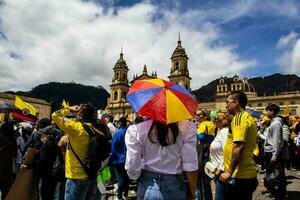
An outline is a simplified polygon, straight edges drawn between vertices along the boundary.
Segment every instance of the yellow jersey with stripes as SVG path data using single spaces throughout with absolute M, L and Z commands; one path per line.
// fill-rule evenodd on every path
M 225 145 L 224 154 L 224 160 L 225 170 L 228 169 L 231 161 L 233 144 L 236 142 L 243 142 L 244 144 L 243 150 L 237 166 L 235 170 L 232 175 L 233 178 L 247 179 L 256 177 L 257 174 L 256 171 L 255 163 L 253 159 L 253 151 L 256 145 L 257 133 L 257 128 L 254 119 L 247 111 L 243 111 L 236 114 L 233 119 L 231 123 L 231 129 L 229 132 L 227 141 Z

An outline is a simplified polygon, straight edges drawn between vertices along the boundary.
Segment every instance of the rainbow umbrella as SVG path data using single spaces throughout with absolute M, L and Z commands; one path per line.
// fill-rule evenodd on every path
M 186 119 L 190 119 L 194 117 L 197 109 L 198 103 L 194 96 L 187 90 L 181 86 L 173 82 L 169 82 L 158 78 L 156 79 L 136 80 L 132 86 L 131 86 L 127 95 L 127 99 L 135 112 L 141 115 L 162 123 L 167 124 L 181 121 Z

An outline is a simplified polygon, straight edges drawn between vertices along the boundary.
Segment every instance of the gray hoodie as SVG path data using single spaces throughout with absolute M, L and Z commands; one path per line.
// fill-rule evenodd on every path
M 283 124 L 281 118 L 277 117 L 276 117 L 274 118 L 273 118 L 270 125 L 269 130 L 266 137 L 265 144 L 264 146 L 265 152 L 271 152 L 277 159 L 278 157 L 280 152 L 282 151 L 284 143 L 283 136 L 282 128 Z

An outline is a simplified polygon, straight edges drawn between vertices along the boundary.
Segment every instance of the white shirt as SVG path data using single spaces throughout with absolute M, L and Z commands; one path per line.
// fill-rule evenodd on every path
M 224 172 L 224 150 L 228 135 L 229 128 L 222 128 L 218 133 L 213 141 L 210 146 L 210 159 L 213 165 L 217 167 L 219 171 L 220 170 L 223 170 Z
M 125 137 L 125 141 L 127 149 L 125 168 L 130 178 L 135 180 L 138 179 L 143 169 L 164 174 L 180 174 L 184 171 L 194 171 L 198 169 L 198 159 L 196 147 L 196 124 L 190 121 L 183 121 L 178 123 L 179 131 L 175 144 L 173 144 L 166 146 L 162 146 L 158 143 L 152 143 L 147 136 L 153 122 L 151 119 L 135 125 L 131 125 L 127 130 Z
M 117 129 L 113 124 L 112 122 L 108 122 L 107 125 L 112 136 L 113 137 L 115 133 L 117 130 Z

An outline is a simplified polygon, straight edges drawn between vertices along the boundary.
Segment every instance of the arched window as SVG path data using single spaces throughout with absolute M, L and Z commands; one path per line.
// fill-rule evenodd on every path
M 175 64 L 175 68 L 176 70 L 179 69 L 179 62 L 176 62 Z
M 226 88 L 227 87 L 223 86 L 223 92 L 226 92 Z
M 117 100 L 118 96 L 118 92 L 116 90 L 114 93 L 114 98 L 112 99 Z
M 116 75 L 116 79 L 119 79 L 119 73 L 117 71 Z

